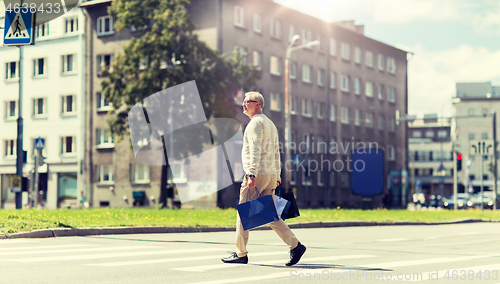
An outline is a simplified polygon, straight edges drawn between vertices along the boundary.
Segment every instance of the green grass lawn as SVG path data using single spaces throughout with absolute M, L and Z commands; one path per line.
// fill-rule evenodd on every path
M 233 209 L 187 210 L 127 208 L 104 208 L 102 209 L 82 209 L 32 210 L 28 209 L 18 210 L 0 210 L 0 234 L 5 234 L 39 229 L 56 228 L 97 227 L 142 226 L 161 226 L 218 227 L 235 226 L 237 210 Z M 467 218 L 496 220 L 500 220 L 500 211 L 485 210 L 482 214 L 480 210 L 461 210 L 456 212 L 447 210 L 439 211 L 416 211 L 379 209 L 373 210 L 346 210 L 339 208 L 335 209 L 302 209 L 300 217 L 285 221 L 291 223 L 322 221 L 403 221 L 424 222 L 453 221 Z

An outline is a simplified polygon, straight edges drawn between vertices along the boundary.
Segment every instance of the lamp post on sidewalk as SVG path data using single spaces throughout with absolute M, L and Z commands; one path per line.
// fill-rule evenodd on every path
M 289 189 L 291 181 L 291 156 L 290 152 L 291 134 L 290 102 L 290 78 L 289 74 L 290 68 L 290 60 L 292 51 L 304 48 L 308 48 L 320 44 L 319 40 L 312 41 L 302 45 L 294 47 L 296 41 L 300 39 L 300 35 L 294 35 L 291 40 L 291 42 L 286 49 L 285 64 L 285 159 L 284 163 L 285 169 L 285 189 Z

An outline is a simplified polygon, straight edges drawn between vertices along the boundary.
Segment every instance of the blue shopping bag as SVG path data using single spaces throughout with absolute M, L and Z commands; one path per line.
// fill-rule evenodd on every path
M 272 195 L 266 195 L 262 196 L 259 192 L 255 186 L 256 193 L 257 191 L 258 198 L 248 201 L 249 197 L 249 193 L 250 189 L 247 189 L 247 197 L 246 202 L 237 205 L 237 210 L 243 227 L 245 231 L 260 226 L 264 225 L 271 222 L 279 220 L 276 207 L 274 203 Z

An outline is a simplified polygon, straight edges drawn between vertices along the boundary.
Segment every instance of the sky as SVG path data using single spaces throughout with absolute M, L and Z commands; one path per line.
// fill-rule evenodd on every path
M 500 86 L 500 1 L 496 0 L 306 0 L 275 0 L 273 1 L 329 22 L 335 21 L 354 20 L 357 25 L 364 25 L 365 36 L 413 53 L 408 62 L 408 107 L 408 114 L 422 116 L 429 113 L 452 115 L 451 98 L 456 95 L 456 82 L 490 82 L 496 86 Z

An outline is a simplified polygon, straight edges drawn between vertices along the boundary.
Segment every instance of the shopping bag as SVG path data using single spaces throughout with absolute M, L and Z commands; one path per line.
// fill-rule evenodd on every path
M 246 202 L 237 205 L 237 210 L 243 227 L 245 231 L 256 227 L 261 226 L 274 221 L 278 221 L 279 219 L 272 195 L 267 195 L 261 196 L 259 192 L 255 186 L 258 197 L 255 199 L 249 201 L 249 191 L 252 189 L 247 189 L 247 197 Z
M 275 199 L 277 212 L 278 216 L 282 216 L 280 215 L 284 214 L 286 215 L 289 209 L 291 202 L 285 199 L 278 195 L 275 195 L 274 197 Z
M 278 187 L 278 191 L 280 196 L 290 202 L 290 205 L 287 212 L 283 212 L 281 215 L 282 220 L 284 220 L 299 217 L 300 215 L 296 200 L 294 195 L 292 191 L 288 192 L 284 192 L 284 191 L 280 184 Z

